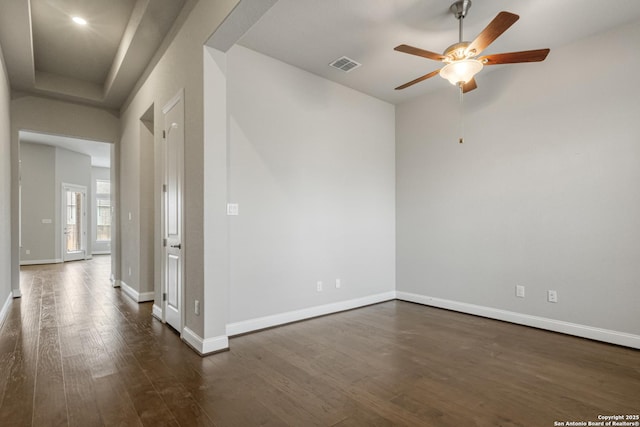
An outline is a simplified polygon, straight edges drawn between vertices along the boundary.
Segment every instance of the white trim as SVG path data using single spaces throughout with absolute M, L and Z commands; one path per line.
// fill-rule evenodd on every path
M 320 316 L 335 313 L 395 299 L 396 295 L 395 291 L 392 291 L 373 295 L 360 298 L 343 301 L 286 312 L 248 320 L 227 324 L 226 329 L 227 336 L 233 336 L 272 327 Z
M 9 294 L 7 298 L 0 311 L 0 327 L 2 327 L 7 316 L 9 311 L 9 309 L 13 300 L 13 293 L 9 293 Z
M 163 315 L 162 308 L 154 303 L 152 309 L 152 316 L 154 317 L 162 322 L 164 322 L 162 315 Z
M 18 289 L 14 289 L 12 290 L 12 294 L 13 298 L 20 298 L 22 296 L 21 291 L 19 288 Z
M 121 280 L 117 279 L 111 279 L 112 287 L 116 288 L 120 288 L 121 286 Z
M 47 259 L 43 260 L 20 260 L 20 265 L 32 265 L 51 264 L 61 263 L 64 261 L 61 259 Z
M 87 228 L 88 217 L 87 212 L 89 204 L 88 195 L 88 190 L 86 186 L 82 185 L 62 182 L 62 191 L 60 200 L 61 216 L 60 231 L 62 234 L 60 241 L 60 245 L 63 261 L 68 261 L 85 260 L 89 259 L 88 249 Z M 81 245 L 82 249 L 78 251 L 70 253 L 65 249 L 65 235 L 64 230 L 68 224 L 64 220 L 67 216 L 67 207 L 66 198 L 68 190 L 82 193 L 83 220 L 81 222 Z
M 184 88 L 181 88 L 175 96 L 173 97 L 163 106 L 162 111 L 163 115 L 166 115 L 180 100 L 184 98 Z
M 92 250 L 92 255 L 107 255 L 111 254 L 111 250 L 101 251 L 94 250 L 93 252 Z
M 138 299 L 139 293 L 134 289 L 123 281 L 121 280 L 120 279 L 119 284 L 119 285 L 126 295 L 136 302 L 138 301 Z
M 145 292 L 139 293 L 139 297 L 138 302 L 147 302 L 154 301 L 155 297 L 155 292 L 153 291 L 147 291 L 149 292 Z
M 471 304 L 411 293 L 396 291 L 397 299 L 421 304 L 480 316 L 562 333 L 624 346 L 640 349 L 640 336 L 632 334 L 562 321 L 536 316 Z
M 215 352 L 226 350 L 229 348 L 228 336 L 221 336 L 204 339 L 187 327 L 184 327 L 181 338 L 200 355 L 206 355 Z
M 130 286 L 123 281 L 120 281 L 120 286 L 127 296 L 128 296 L 136 302 L 145 302 L 154 300 L 154 291 L 148 292 L 144 292 L 140 293 Z

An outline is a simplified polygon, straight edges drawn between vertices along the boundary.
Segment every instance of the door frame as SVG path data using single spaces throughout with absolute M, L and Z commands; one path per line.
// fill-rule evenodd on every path
M 161 296 L 162 322 L 167 324 L 167 303 L 166 296 L 168 292 L 167 273 L 167 263 L 168 247 L 167 243 L 168 233 L 167 213 L 168 203 L 166 187 L 167 187 L 168 158 L 167 154 L 168 148 L 166 137 L 169 131 L 169 127 L 166 122 L 166 114 L 181 101 L 183 102 L 182 121 L 184 133 L 184 125 L 185 121 L 184 112 L 184 90 L 182 87 L 162 108 L 162 126 L 163 132 L 161 137 L 162 165 L 162 181 L 161 204 L 162 208 L 160 213 L 161 219 L 162 245 L 160 249 L 162 254 L 161 259 Z M 185 170 L 184 159 L 184 146 L 185 138 L 183 134 L 182 156 L 182 161 L 179 166 L 179 182 L 181 202 L 180 205 L 180 218 L 179 225 L 180 229 L 181 243 L 184 249 L 184 232 L 185 228 L 184 213 L 184 174 Z M 183 335 L 183 330 L 186 324 L 185 307 L 185 296 L 184 251 L 180 257 L 179 267 L 181 279 L 179 301 L 180 317 L 180 326 L 179 331 L 181 338 Z
M 83 194 L 83 202 L 82 204 L 83 210 L 82 214 L 83 218 L 81 226 L 81 231 L 82 235 L 81 239 L 82 249 L 82 257 L 73 260 L 88 259 L 87 222 L 88 196 L 87 187 L 82 185 L 66 183 L 61 183 L 61 197 L 60 201 L 61 211 L 60 223 L 61 249 L 61 257 L 63 262 L 74 261 L 70 259 L 66 260 L 66 235 L 64 232 L 66 225 L 66 194 L 68 190 L 80 192 Z

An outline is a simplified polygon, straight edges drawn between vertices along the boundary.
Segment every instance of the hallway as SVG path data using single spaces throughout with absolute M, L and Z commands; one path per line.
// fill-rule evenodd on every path
M 21 267 L 22 298 L 14 300 L 10 313 L 0 333 L 0 390 L 0 426 L 73 425 L 82 426 L 117 425 L 177 425 L 168 405 L 180 405 L 184 408 L 176 412 L 189 421 L 181 425 L 193 425 L 200 414 L 191 412 L 196 406 L 180 386 L 172 382 L 169 371 L 172 361 L 201 364 L 203 360 L 182 343 L 177 334 L 151 317 L 151 303 L 135 304 L 119 289 L 112 288 L 109 278 L 111 265 L 109 256 L 95 256 L 93 260 L 60 264 Z
M 322 426 L 420 425 L 431 426 L 549 426 L 556 420 L 596 421 L 599 414 L 637 414 L 640 391 L 639 351 L 488 319 L 397 301 L 392 301 L 234 338 L 229 351 L 202 359 L 182 342 L 176 333 L 151 317 L 151 303 L 136 304 L 109 283 L 110 256 L 97 256 L 91 261 L 24 267 L 21 272 L 23 297 L 14 301 L 0 335 L 0 426 L 55 426 L 255 426 L 259 425 Z

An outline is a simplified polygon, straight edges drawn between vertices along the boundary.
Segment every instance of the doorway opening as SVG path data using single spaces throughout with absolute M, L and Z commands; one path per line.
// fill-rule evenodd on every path
M 113 144 L 64 136 L 21 130 L 19 134 L 19 201 L 18 205 L 19 221 L 19 241 L 20 265 L 51 264 L 92 258 L 94 254 L 111 254 L 113 203 L 110 187 Z
M 86 187 L 77 185 L 63 183 L 62 190 L 62 213 L 63 225 L 62 250 L 64 262 L 85 259 L 87 258 L 87 191 Z

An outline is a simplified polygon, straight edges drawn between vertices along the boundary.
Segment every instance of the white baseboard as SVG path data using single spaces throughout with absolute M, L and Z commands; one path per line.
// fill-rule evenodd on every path
M 20 265 L 33 265 L 52 264 L 61 263 L 64 261 L 61 259 L 47 259 L 43 260 L 20 260 Z
M 147 302 L 154 301 L 155 297 L 155 292 L 151 291 L 152 292 L 145 292 L 139 293 L 139 297 L 138 302 Z
M 227 324 L 226 329 L 227 336 L 232 336 L 242 334 L 311 318 L 357 308 L 395 299 L 396 295 L 395 291 L 390 291 L 365 297 L 302 309 L 233 323 Z
M 162 317 L 162 308 L 159 306 L 155 304 L 153 304 L 152 311 L 152 316 L 161 321 L 163 320 Z
M 13 298 L 20 298 L 22 296 L 21 291 L 19 288 L 18 289 L 14 289 L 12 290 L 12 294 Z
M 229 348 L 228 336 L 221 336 L 203 339 L 189 328 L 185 327 L 182 332 L 182 339 L 199 354 L 202 356 L 208 354 L 225 350 Z
M 106 255 L 111 254 L 111 251 L 92 251 L 92 255 Z
M 0 328 L 1 328 L 5 321 L 9 311 L 9 309 L 13 300 L 13 293 L 9 293 L 9 294 L 2 307 L 0 310 Z
M 123 290 L 126 295 L 136 302 L 138 297 L 139 293 L 125 282 L 121 280 L 116 281 L 116 282 L 121 289 Z M 114 287 L 116 287 L 115 284 Z
M 599 328 L 562 321 L 482 306 L 410 293 L 397 291 L 397 299 L 421 304 L 480 316 L 538 328 L 594 340 L 640 349 L 640 336 L 632 334 Z
M 154 292 L 143 292 L 141 293 L 136 290 L 127 284 L 123 281 L 118 281 L 120 282 L 120 286 L 127 296 L 128 296 L 136 302 L 145 302 L 154 300 Z

